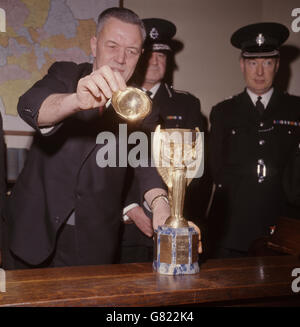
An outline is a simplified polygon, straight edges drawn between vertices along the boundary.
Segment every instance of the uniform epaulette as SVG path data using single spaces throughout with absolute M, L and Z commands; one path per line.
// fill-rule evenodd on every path
M 184 94 L 186 95 L 190 95 L 190 93 L 186 91 L 176 89 L 172 88 L 175 93 Z

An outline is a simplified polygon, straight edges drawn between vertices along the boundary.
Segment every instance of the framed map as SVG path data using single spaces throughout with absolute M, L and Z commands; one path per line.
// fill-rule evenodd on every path
M 3 119 L 3 125 L 6 135 L 13 135 L 15 131 L 19 131 L 19 135 L 32 131 L 31 127 L 26 124 L 17 114 L 17 105 L 19 97 L 47 73 L 48 68 L 56 61 L 90 62 L 92 59 L 90 53 L 90 39 L 96 29 L 96 23 L 99 13 L 107 8 L 120 5 L 118 0 L 43 0 L 0 0 L 0 8 L 0 109 Z

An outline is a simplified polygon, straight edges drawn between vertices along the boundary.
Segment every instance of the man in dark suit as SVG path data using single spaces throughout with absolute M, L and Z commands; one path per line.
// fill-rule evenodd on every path
M 3 130 L 2 117 L 0 112 L 0 246 L 2 243 L 2 214 L 4 203 L 6 188 L 6 182 L 5 165 L 5 161 L 6 155 L 4 139 Z M 2 262 L 1 253 L 1 246 L 0 249 L 0 267 Z
M 211 112 L 211 124 L 210 147 L 212 171 L 216 189 L 209 219 L 209 228 L 211 251 L 211 256 L 224 257 L 245 256 L 253 241 L 269 233 L 271 228 L 275 225 L 279 216 L 285 212 L 286 200 L 282 185 L 282 178 L 284 170 L 292 153 L 299 146 L 300 138 L 300 98 L 283 93 L 273 86 L 274 78 L 279 67 L 279 47 L 288 38 L 289 32 L 285 26 L 275 23 L 261 23 L 245 26 L 232 34 L 231 43 L 241 50 L 240 66 L 246 82 L 246 89 L 241 93 L 214 106 Z
M 145 33 L 143 24 L 136 14 L 126 8 L 110 8 L 99 15 L 96 37 L 91 38 L 91 48 L 94 59 L 93 65 L 87 63 L 79 64 L 63 62 L 55 63 L 49 70 L 48 74 L 21 97 L 18 106 L 19 113 L 24 120 L 36 129 L 37 133 L 24 168 L 13 189 L 5 211 L 5 233 L 4 265 L 6 269 L 75 265 L 105 264 L 113 263 L 119 243 L 118 236 L 121 220 L 121 198 L 127 166 L 108 161 L 112 158 L 120 159 L 127 137 L 121 134 L 120 124 L 126 124 L 107 103 L 113 92 L 125 89 L 126 83 L 131 76 L 141 53 Z M 140 182 L 141 193 L 149 205 L 158 195 L 167 193 L 161 187 L 161 181 L 154 167 L 142 168 L 135 168 L 135 174 Z M 159 198 L 154 205 L 154 226 L 161 225 L 169 214 L 169 205 Z M 130 131 L 133 127 L 128 123 L 127 127 Z
M 159 114 L 159 123 L 162 128 L 180 128 L 193 129 L 197 127 L 203 132 L 207 133 L 206 126 L 206 122 L 200 111 L 200 100 L 188 92 L 176 90 L 167 82 L 168 70 L 174 68 L 169 66 L 173 63 L 174 52 L 176 43 L 173 38 L 176 32 L 176 26 L 168 20 L 156 18 L 143 19 L 146 28 L 147 36 L 145 44 L 145 51 L 141 59 L 135 74 L 134 83 L 139 85 L 145 91 L 149 93 L 153 103 L 153 107 Z M 138 201 L 131 203 L 133 194 L 129 194 L 130 203 L 124 210 L 124 229 L 122 237 L 122 244 L 120 256 L 120 262 L 135 262 L 152 261 L 153 257 L 153 241 L 152 239 L 153 231 L 151 219 L 151 209 Z M 198 179 L 194 179 L 188 188 L 185 203 L 184 213 L 185 217 L 198 225 L 201 220 L 203 222 L 210 194 L 210 185 L 206 169 L 205 175 Z M 139 188 L 133 183 L 131 187 L 131 193 L 133 193 Z

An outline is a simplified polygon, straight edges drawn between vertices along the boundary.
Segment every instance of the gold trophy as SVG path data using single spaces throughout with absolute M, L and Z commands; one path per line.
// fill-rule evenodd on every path
M 155 131 L 153 139 L 153 155 L 154 163 L 160 175 L 168 188 L 168 196 L 171 209 L 171 216 L 168 218 L 163 226 L 159 226 L 154 235 L 154 256 L 153 267 L 158 273 L 171 275 L 192 274 L 199 272 L 198 255 L 198 235 L 194 228 L 190 227 L 187 220 L 183 216 L 184 201 L 186 188 L 195 177 L 201 177 L 203 170 L 203 143 L 202 134 L 197 127 L 195 130 L 187 129 L 161 129 L 159 125 Z
M 136 121 L 144 119 L 151 111 L 152 106 L 152 102 L 146 93 L 141 90 L 137 88 L 132 87 L 128 87 L 123 91 L 118 91 L 113 94 L 111 101 L 112 105 L 117 113 L 119 115 L 123 118 L 130 121 Z

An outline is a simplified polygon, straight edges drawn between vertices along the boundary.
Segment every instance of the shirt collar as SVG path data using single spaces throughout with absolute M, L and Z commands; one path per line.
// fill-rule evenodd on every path
M 151 99 L 153 99 L 157 92 L 161 84 L 162 83 L 158 83 L 156 84 L 149 90 L 152 94 L 151 95 Z M 147 91 L 145 88 L 141 88 L 145 91 Z
M 273 86 L 269 91 L 264 94 L 261 95 L 261 101 L 264 106 L 264 108 L 266 108 L 269 102 L 274 90 Z M 258 95 L 254 93 L 250 90 L 247 87 L 247 92 L 251 99 L 255 107 L 258 96 Z

